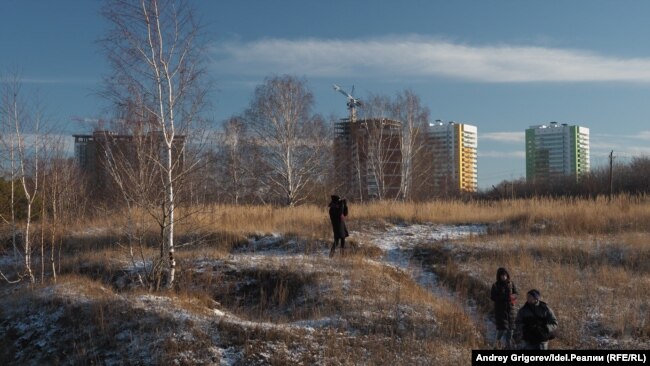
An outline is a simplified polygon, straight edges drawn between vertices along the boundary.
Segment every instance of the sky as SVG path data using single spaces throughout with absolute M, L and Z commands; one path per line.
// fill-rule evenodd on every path
M 334 82 L 349 91 L 354 85 L 357 98 L 373 94 L 392 95 L 407 88 L 415 92 L 430 111 L 431 119 L 472 124 L 478 126 L 479 188 L 487 189 L 501 181 L 525 177 L 524 129 L 553 121 L 590 127 L 592 168 L 604 165 L 611 149 L 619 162 L 629 161 L 632 157 L 650 154 L 650 2 L 638 0 L 464 1 L 249 1 L 191 1 L 211 41 L 208 70 L 215 84 L 208 115 L 217 123 L 246 109 L 256 86 L 269 76 L 287 74 L 305 78 L 315 98 L 314 111 L 324 116 L 347 117 L 346 98 L 332 89 Z M 0 0 L 0 74 L 20 73 L 26 90 L 39 97 L 51 118 L 65 134 L 89 132 L 90 126 L 78 119 L 106 117 L 107 102 L 98 97 L 102 76 L 111 72 L 96 42 L 109 27 L 100 14 L 100 0 Z

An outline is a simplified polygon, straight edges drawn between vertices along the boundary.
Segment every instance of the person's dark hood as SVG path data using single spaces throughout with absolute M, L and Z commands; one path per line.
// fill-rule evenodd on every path
M 338 202 L 340 199 L 341 198 L 337 195 L 331 195 L 331 202 Z
M 508 280 L 510 280 L 510 276 L 506 268 L 505 268 L 502 267 L 497 270 L 496 279 L 496 281 L 499 282 L 501 281 L 501 276 L 502 274 L 506 274 Z

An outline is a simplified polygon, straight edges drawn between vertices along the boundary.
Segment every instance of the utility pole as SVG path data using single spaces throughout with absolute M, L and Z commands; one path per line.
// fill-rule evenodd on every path
M 613 190 L 613 150 L 612 150 L 609 155 L 609 193 L 608 198 L 610 202 L 611 202 Z

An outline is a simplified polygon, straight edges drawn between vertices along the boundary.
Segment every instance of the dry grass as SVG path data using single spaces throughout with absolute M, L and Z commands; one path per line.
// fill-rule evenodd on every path
M 605 197 L 594 199 L 554 198 L 541 198 L 495 201 L 437 201 L 425 203 L 379 202 L 358 205 L 350 204 L 350 224 L 372 221 L 454 224 L 479 223 L 500 224 L 493 229 L 503 233 L 515 231 L 540 231 L 546 234 L 562 234 L 607 233 L 650 231 L 650 196 L 622 196 L 615 197 L 610 203 Z M 304 238 L 329 238 L 331 230 L 326 205 L 321 206 L 309 205 L 294 207 L 214 205 L 191 208 L 191 216 L 188 209 L 179 209 L 179 216 L 186 218 L 177 226 L 177 234 L 188 235 L 187 241 L 193 235 L 216 235 L 216 239 L 228 240 L 235 245 L 240 235 L 273 233 L 294 234 Z M 114 215 L 97 217 L 68 228 L 69 232 L 85 234 L 89 231 L 110 228 L 126 228 L 132 218 L 125 216 Z M 138 224 L 144 231 L 150 231 L 154 241 L 159 230 L 146 214 L 135 212 L 132 217 L 139 217 Z M 119 230 L 102 231 L 109 239 L 119 235 Z
M 132 300 L 146 293 L 135 284 L 123 229 L 130 224 L 125 217 L 96 218 L 66 229 L 59 282 L 66 289 L 83 289 L 82 297 L 92 301 L 79 304 L 60 293 L 46 301 L 27 288 L 4 300 L 0 312 L 4 324 L 12 324 L 10 307 L 32 301 L 29 315 L 55 311 L 62 306 L 66 315 L 56 319 L 81 336 L 62 348 L 79 363 L 97 363 L 104 357 L 118 357 L 100 350 L 115 350 L 126 345 L 110 337 L 127 329 L 147 351 L 145 343 L 159 336 L 155 349 L 166 349 L 153 362 L 172 363 L 185 351 L 200 353 L 213 346 L 217 337 L 223 346 L 242 350 L 244 362 L 251 364 L 312 364 L 325 359 L 337 364 L 468 364 L 470 348 L 486 347 L 484 324 L 467 313 L 464 300 L 476 304 L 479 317 L 490 313 L 492 305 L 487 296 L 497 267 L 507 266 L 522 294 L 531 288 L 538 288 L 561 320 L 560 338 L 552 342 L 555 348 L 638 348 L 650 341 L 650 305 L 645 295 L 650 291 L 650 201 L 647 197 L 618 197 L 610 203 L 604 200 L 541 199 L 488 202 L 375 203 L 350 206 L 349 229 L 380 228 L 401 222 L 458 224 L 489 223 L 491 235 L 449 243 L 431 243 L 415 253 L 458 295 L 456 299 L 437 296 L 415 283 L 409 275 L 376 261 L 378 250 L 364 247 L 346 258 L 331 260 L 324 256 L 331 234 L 326 207 L 310 206 L 283 208 L 267 206 L 206 206 L 178 226 L 178 278 L 176 290 L 158 294 L 169 298 L 175 310 L 209 317 L 214 307 L 245 320 L 279 325 L 323 320 L 325 325 L 308 334 L 302 329 L 251 327 L 223 321 L 211 325 L 221 336 L 212 336 L 208 328 L 181 322 L 140 307 L 133 308 Z M 271 256 L 250 260 L 239 252 L 250 236 L 281 232 L 285 238 L 302 242 L 304 249 L 287 256 Z M 155 224 L 144 219 L 137 225 L 146 245 L 142 249 L 146 259 L 158 254 Z M 190 333 L 194 343 L 170 335 L 181 331 Z M 16 347 L 3 338 L 0 348 Z M 145 316 L 150 320 L 140 327 L 138 321 Z M 1 361 L 9 360 L 9 355 L 0 351 Z M 148 362 L 137 358 L 124 362 Z
M 533 288 L 540 290 L 544 299 L 556 311 L 560 324 L 559 338 L 553 342 L 555 348 L 630 348 L 647 347 L 650 341 L 650 303 L 646 294 L 650 291 L 650 265 L 646 262 L 650 254 L 650 233 L 634 233 L 630 234 L 575 236 L 500 236 L 456 242 L 451 247 L 438 244 L 423 247 L 419 253 L 451 287 L 477 302 L 485 314 L 490 314 L 492 306 L 489 296 L 489 289 L 495 278 L 496 269 L 502 266 L 508 268 L 521 294 L 520 306 L 522 305 L 527 291 Z
M 635 197 L 621 196 L 608 203 L 605 199 L 583 200 L 566 198 L 554 199 L 545 198 L 522 200 L 510 200 L 491 202 L 473 201 L 465 203 L 456 201 L 443 201 L 419 204 L 397 203 L 377 203 L 361 207 L 358 214 L 359 220 L 390 219 L 411 222 L 428 222 L 450 224 L 503 222 L 525 228 L 541 223 L 546 224 L 550 232 L 565 234 L 569 233 L 610 232 L 633 230 L 650 231 L 650 200 L 646 197 Z

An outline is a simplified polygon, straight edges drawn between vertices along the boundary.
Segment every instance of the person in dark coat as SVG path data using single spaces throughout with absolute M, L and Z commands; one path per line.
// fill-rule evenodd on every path
M 554 332 L 557 328 L 558 324 L 557 318 L 551 308 L 544 302 L 540 300 L 541 296 L 540 291 L 533 289 L 527 293 L 527 302 L 518 312 L 516 319 L 517 333 L 519 337 L 525 341 L 524 349 L 548 350 L 548 340 L 555 338 Z
M 344 254 L 345 240 L 349 235 L 345 222 L 345 218 L 348 214 L 347 203 L 345 199 L 340 199 L 340 197 L 332 194 L 331 201 L 328 206 L 329 208 L 329 214 L 333 229 L 334 239 L 330 252 L 330 258 L 334 255 L 337 244 L 340 243 L 341 252 L 342 256 Z
M 513 337 L 515 326 L 516 311 L 515 307 L 518 293 L 517 289 L 508 272 L 505 268 L 498 268 L 496 276 L 496 281 L 492 286 L 490 295 L 491 299 L 494 303 L 494 311 L 496 330 L 496 341 L 495 348 L 502 348 L 511 349 L 513 346 Z

